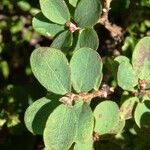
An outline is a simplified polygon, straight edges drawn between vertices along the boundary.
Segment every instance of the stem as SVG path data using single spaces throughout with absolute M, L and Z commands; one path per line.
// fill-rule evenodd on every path
M 69 21 L 67 22 L 66 23 L 66 27 L 68 27 L 70 32 L 73 33 L 81 28 L 78 27 L 73 23 Z
M 95 91 L 92 93 L 82 93 L 76 94 L 72 93 L 68 93 L 63 97 L 59 100 L 61 102 L 68 105 L 72 105 L 73 101 L 80 100 L 84 100 L 82 101 L 87 102 L 94 98 L 98 97 L 103 98 L 101 97 L 106 98 L 107 98 L 108 95 L 112 94 L 113 90 L 112 88 L 107 87 L 103 87 L 103 88 L 97 91 Z
M 110 5 L 112 1 L 113 0 L 104 0 L 104 6 L 102 15 L 100 19 L 99 19 L 97 23 L 99 23 L 104 26 L 105 26 L 106 29 L 110 31 L 112 37 L 115 38 L 115 39 L 120 41 L 123 34 L 122 31 L 121 27 L 117 26 L 118 25 L 112 24 L 110 23 L 108 17 L 109 11 L 111 8 L 110 9 Z

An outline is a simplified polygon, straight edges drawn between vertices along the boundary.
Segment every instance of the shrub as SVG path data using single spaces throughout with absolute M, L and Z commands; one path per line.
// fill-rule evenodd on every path
M 114 88 L 101 85 L 102 79 L 105 74 L 102 70 L 104 62 L 98 52 L 96 51 L 99 45 L 99 39 L 97 33 L 94 28 L 95 25 L 99 23 L 105 26 L 111 33 L 112 37 L 118 40 L 121 38 L 121 31 L 117 26 L 113 27 L 108 20 L 108 12 L 111 1 L 106 1 L 103 10 L 100 0 L 68 0 L 40 0 L 41 11 L 33 19 L 33 26 L 36 31 L 43 35 L 53 37 L 54 39 L 50 47 L 40 47 L 34 50 L 30 59 L 32 71 L 37 79 L 47 90 L 48 95 L 34 102 L 25 112 L 25 123 L 29 131 L 35 134 L 39 134 L 43 135 L 45 145 L 45 149 L 58 149 L 67 150 L 72 146 L 75 150 L 82 149 L 89 150 L 93 149 L 93 143 L 98 140 L 112 136 L 117 135 L 122 132 L 128 119 L 134 119 L 138 127 L 145 130 L 149 130 L 150 126 L 150 71 L 150 37 L 144 37 L 138 42 L 133 50 L 132 61 L 127 57 L 122 55 L 115 57 L 112 63 L 114 66 L 114 78 L 118 86 L 123 90 L 121 106 L 115 100 L 107 97 L 112 94 Z M 97 97 L 101 101 L 92 108 L 91 104 Z M 147 4 L 143 0 L 142 5 Z

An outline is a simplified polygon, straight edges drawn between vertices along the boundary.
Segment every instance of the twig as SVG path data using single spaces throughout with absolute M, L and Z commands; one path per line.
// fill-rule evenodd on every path
M 80 30 L 80 28 L 76 26 L 77 25 L 71 22 L 69 20 L 66 24 L 66 28 L 67 26 L 69 30 L 72 34 L 73 33 L 78 30 Z
M 111 8 L 110 9 L 110 5 L 112 1 L 113 0 L 104 0 L 104 6 L 101 18 L 99 19 L 97 23 L 99 23 L 105 26 L 106 29 L 110 31 L 112 37 L 115 38 L 115 39 L 120 41 L 123 34 L 122 35 L 122 31 L 121 27 L 117 26 L 118 25 L 112 24 L 110 23 L 108 17 L 109 11 Z
M 59 100 L 61 102 L 68 105 L 72 105 L 73 101 L 80 100 L 82 100 L 86 102 L 91 100 L 92 99 L 96 97 L 100 97 L 103 98 L 101 97 L 107 98 L 107 96 L 111 94 L 113 91 L 113 89 L 108 87 L 109 86 L 104 86 L 103 88 L 97 91 L 95 91 L 92 93 L 82 93 L 76 94 L 72 93 L 68 93 L 63 97 Z

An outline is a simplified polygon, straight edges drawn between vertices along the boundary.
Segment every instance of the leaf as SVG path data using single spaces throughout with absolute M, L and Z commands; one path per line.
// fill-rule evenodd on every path
M 118 62 L 120 64 L 123 62 L 130 62 L 130 60 L 125 56 L 117 56 L 114 60 Z
M 131 97 L 129 98 L 123 102 L 123 103 L 120 108 L 120 111 L 121 117 L 127 120 L 127 119 L 131 119 L 132 118 L 134 109 L 136 105 L 139 101 L 140 100 L 136 97 Z
M 122 132 L 122 131 L 125 126 L 125 119 L 121 118 L 119 118 L 119 122 L 116 124 L 117 125 L 112 128 L 114 129 L 111 129 L 110 134 L 116 134 L 116 135 Z
M 35 76 L 38 80 L 47 90 L 57 94 L 63 95 L 71 91 L 70 74 L 70 68 L 67 59 L 63 53 L 59 50 L 52 48 L 48 48 L 46 47 L 42 48 L 42 47 L 33 51 L 30 61 L 32 70 Z
M 55 24 L 51 22 L 46 18 L 44 16 L 41 12 L 37 14 L 36 15 L 33 19 L 32 21 L 32 25 L 35 31 L 36 31 L 45 36 L 48 36 L 53 37 L 57 35 L 59 33 L 64 30 L 65 27 L 57 24 Z
M 21 0 L 17 2 L 17 5 L 21 10 L 26 11 L 30 11 L 31 7 L 30 3 L 26 1 L 22 0 Z
M 103 77 L 103 72 L 100 77 L 101 78 L 98 78 L 95 84 L 94 89 L 95 91 L 99 90 L 99 88 L 101 84 Z
M 125 61 L 123 62 L 119 65 L 119 66 L 117 74 L 117 80 L 118 84 L 122 89 L 127 90 L 133 90 L 133 89 L 138 83 L 138 79 L 130 63 Z
M 91 27 L 95 25 L 99 18 L 101 14 L 102 7 L 101 6 L 100 0 L 80 0 L 77 4 L 75 11 L 74 17 L 74 21 L 76 22 L 79 27 L 83 28 L 87 27 Z
M 56 104 L 52 103 L 51 100 L 45 97 L 44 97 L 40 99 L 31 104 L 27 109 L 25 113 L 24 120 L 25 120 L 25 124 L 28 130 L 34 134 L 41 134 L 42 136 L 46 123 L 46 122 L 50 114 L 53 110 L 55 108 Z
M 100 135 L 103 135 L 112 133 L 112 129 L 113 129 L 115 128 L 119 121 L 119 109 L 116 103 L 111 101 L 106 101 L 102 102 L 98 105 L 96 107 L 94 111 L 95 121 L 95 127 L 94 131 Z
M 79 142 L 75 144 L 74 149 L 75 150 L 94 150 L 93 145 L 93 140 L 91 138 L 91 140 L 85 143 L 83 143 Z
M 78 109 L 77 112 L 80 112 L 78 117 L 79 118 L 78 121 L 78 127 L 77 132 L 76 141 L 83 143 L 88 141 L 88 140 L 92 138 L 93 130 L 94 123 L 94 119 L 92 111 L 90 107 L 87 103 L 85 103 L 80 107 L 80 111 Z
M 97 52 L 89 48 L 82 48 L 78 50 L 74 53 L 74 54 L 72 58 L 70 63 L 71 69 L 71 79 L 73 87 L 78 93 L 81 92 L 87 92 L 94 88 L 97 84 L 97 80 L 101 78 L 99 77 L 102 76 L 102 62 L 101 58 Z
M 98 36 L 95 30 L 91 28 L 86 28 L 88 29 L 84 29 L 81 33 L 79 38 L 79 42 L 81 49 L 82 47 L 86 47 L 93 48 L 91 49 L 97 50 L 97 49 L 99 45 L 99 41 Z
M 69 2 L 72 6 L 76 7 L 76 3 L 77 5 L 78 0 L 69 0 Z
M 76 135 L 77 123 L 77 117 L 74 109 L 72 108 L 70 108 L 64 105 L 60 105 L 55 109 L 48 119 L 46 125 L 44 132 L 44 138 L 45 146 L 50 149 L 61 150 L 68 150 L 74 141 Z
M 134 118 L 137 125 L 141 128 L 150 128 L 150 101 L 145 101 L 142 103 L 138 103 L 138 104 L 135 110 L 134 114 Z
M 132 59 L 132 61 L 133 67 L 137 75 L 140 79 L 147 79 L 145 80 L 150 81 L 150 68 L 149 70 L 150 66 L 150 37 L 145 37 L 141 39 L 136 46 L 133 52 Z
M 47 18 L 51 21 L 55 23 L 62 24 L 64 25 L 66 22 L 70 20 L 70 14 L 66 4 L 64 1 L 65 0 L 40 0 L 40 5 L 42 12 L 46 18 Z
M 51 45 L 52 48 L 56 48 L 62 50 L 62 51 L 66 51 L 69 50 L 69 49 L 71 46 L 73 42 L 73 36 L 71 32 L 69 31 L 65 31 L 63 32 L 57 36 L 54 40 Z

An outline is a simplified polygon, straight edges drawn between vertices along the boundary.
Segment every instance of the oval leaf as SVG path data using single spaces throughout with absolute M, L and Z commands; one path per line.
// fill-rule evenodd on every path
M 36 101 L 28 107 L 25 113 L 25 118 L 24 116 L 25 124 L 28 130 L 34 134 L 43 134 L 44 129 L 46 124 L 46 122 L 50 114 L 53 110 L 56 105 L 52 104 L 50 99 L 49 99 L 45 97 L 42 98 Z
M 138 79 L 130 63 L 126 61 L 122 62 L 119 66 L 117 74 L 117 78 L 118 84 L 121 88 L 125 90 L 129 90 L 129 91 L 134 89 L 134 88 L 138 83 Z
M 101 14 L 101 5 L 100 0 L 80 0 L 77 4 L 75 11 L 74 17 L 74 21 L 76 22 L 79 27 L 83 28 L 87 27 L 91 27 L 95 25 L 99 18 Z
M 63 51 L 65 51 L 69 50 L 69 49 L 71 46 L 73 41 L 73 37 L 72 33 L 68 31 L 65 31 L 63 32 L 57 36 L 53 42 L 52 41 L 51 47 L 59 49 Z
M 144 101 L 144 103 L 139 103 L 136 108 L 135 110 L 134 117 L 136 124 L 141 128 L 150 128 L 150 101 Z
M 33 72 L 35 76 L 38 80 L 47 90 L 57 94 L 63 95 L 71 91 L 70 74 L 70 70 L 69 65 L 67 59 L 63 53 L 59 50 L 52 48 L 48 48 L 44 47 L 46 48 L 39 48 L 33 51 L 30 61 L 31 61 L 31 67 Z
M 65 27 L 57 24 L 55 24 L 51 22 L 46 18 L 45 17 L 41 12 L 37 14 L 36 15 L 33 19 L 32 21 L 32 25 L 35 31 L 36 31 L 42 35 L 47 36 L 53 37 L 60 32 L 64 30 Z
M 127 120 L 127 119 L 131 119 L 132 118 L 134 109 L 136 105 L 139 100 L 137 97 L 132 97 L 124 101 L 120 108 L 120 113 L 121 117 Z
M 136 73 L 140 79 L 147 79 L 145 80 L 150 81 L 150 37 L 146 37 L 142 39 L 141 39 L 136 46 L 133 52 L 132 61 L 133 67 Z
M 53 22 L 60 24 L 65 24 L 69 19 L 70 21 L 70 14 L 67 6 L 65 2 L 63 1 L 65 0 L 40 0 L 40 4 L 42 12 L 45 16 L 46 17 Z
M 91 28 L 87 28 L 89 29 L 84 29 L 81 33 L 79 39 L 79 44 L 82 49 L 82 47 L 86 47 L 93 48 L 91 49 L 97 50 L 97 49 L 99 45 L 99 41 L 98 36 L 95 30 Z
M 74 53 L 74 54 L 72 58 L 70 63 L 71 69 L 71 80 L 74 88 L 78 93 L 81 92 L 87 92 L 94 88 L 97 84 L 97 80 L 101 78 L 99 77 L 102 76 L 102 62 L 101 58 L 97 52 L 89 48 L 82 48 L 78 50 Z
M 94 131 L 100 135 L 109 134 L 113 133 L 112 132 L 112 128 L 113 130 L 114 128 L 119 122 L 119 109 L 116 103 L 111 101 L 105 101 L 103 102 L 102 102 L 98 105 L 97 106 L 94 111 L 95 121 L 95 127 Z
M 87 141 L 92 138 L 93 130 L 94 123 L 94 119 L 92 111 L 90 107 L 87 103 L 84 103 L 80 109 L 80 112 L 78 122 L 78 127 L 77 132 L 76 141 L 83 143 Z M 79 111 L 78 109 L 77 111 Z
M 122 132 L 122 131 L 125 126 L 125 119 L 123 119 L 119 118 L 119 122 L 116 124 L 117 125 L 112 128 L 114 129 L 111 129 L 110 134 L 116 134 L 116 135 Z
M 60 105 L 55 109 L 48 119 L 46 125 L 44 132 L 44 138 L 45 146 L 50 149 L 61 150 L 65 150 L 69 149 L 72 144 L 74 141 L 76 135 L 77 123 L 77 117 L 73 108 L 70 108 L 64 105 Z

